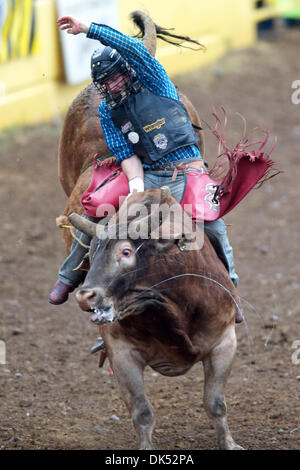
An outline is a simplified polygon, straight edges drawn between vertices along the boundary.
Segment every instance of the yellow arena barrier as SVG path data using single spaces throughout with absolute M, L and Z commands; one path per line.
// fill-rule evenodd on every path
M 6 17 L 2 28 L 1 37 L 0 59 L 0 63 L 4 63 L 10 60 L 21 57 L 25 57 L 37 52 L 35 16 L 34 0 L 6 0 Z

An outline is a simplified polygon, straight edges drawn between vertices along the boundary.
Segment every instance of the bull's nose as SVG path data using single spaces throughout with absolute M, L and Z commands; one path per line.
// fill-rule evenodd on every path
M 97 303 L 97 302 L 99 298 L 99 293 L 94 289 L 80 289 L 76 294 L 76 299 L 79 304 L 80 308 L 84 310 L 88 310 Z

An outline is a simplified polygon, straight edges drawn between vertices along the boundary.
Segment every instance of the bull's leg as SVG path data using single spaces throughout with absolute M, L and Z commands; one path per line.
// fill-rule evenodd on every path
M 111 364 L 120 388 L 121 397 L 124 401 L 128 409 L 130 414 L 139 439 L 139 450 L 152 450 L 152 434 L 155 423 L 155 419 L 153 409 L 145 394 L 144 389 L 143 371 L 145 367 L 145 363 L 137 352 L 126 348 L 123 342 L 118 348 L 114 344 L 113 355 L 111 359 Z
M 218 445 L 220 449 L 231 450 L 239 450 L 243 448 L 236 444 L 231 435 L 227 422 L 226 411 L 226 406 L 224 394 L 224 386 L 229 375 L 236 348 L 236 338 L 234 326 L 230 326 L 224 335 L 222 340 L 210 353 L 203 361 L 205 377 L 204 392 L 204 406 L 207 413 L 212 421 L 216 431 Z

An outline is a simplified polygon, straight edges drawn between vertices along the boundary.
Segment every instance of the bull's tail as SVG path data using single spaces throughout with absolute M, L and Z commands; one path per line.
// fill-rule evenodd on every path
M 169 32 L 174 29 L 169 29 L 161 27 L 155 24 L 151 18 L 145 13 L 141 11 L 135 11 L 131 13 L 131 17 L 133 21 L 137 26 L 139 28 L 139 32 L 134 36 L 142 38 L 144 43 L 152 55 L 155 56 L 156 48 L 156 43 L 157 37 L 173 45 L 178 46 L 189 48 L 191 48 L 186 45 L 184 45 L 181 43 L 188 42 L 192 43 L 198 46 L 195 50 L 205 50 L 206 48 L 200 43 L 196 40 L 191 39 L 187 36 L 182 36 Z

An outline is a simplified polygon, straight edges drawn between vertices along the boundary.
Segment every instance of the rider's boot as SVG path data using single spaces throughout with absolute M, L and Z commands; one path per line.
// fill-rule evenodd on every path
M 74 287 L 71 286 L 62 282 L 62 281 L 58 280 L 55 284 L 52 290 L 49 295 L 48 299 L 49 303 L 56 305 L 59 305 L 67 301 L 70 293 L 74 291 Z

